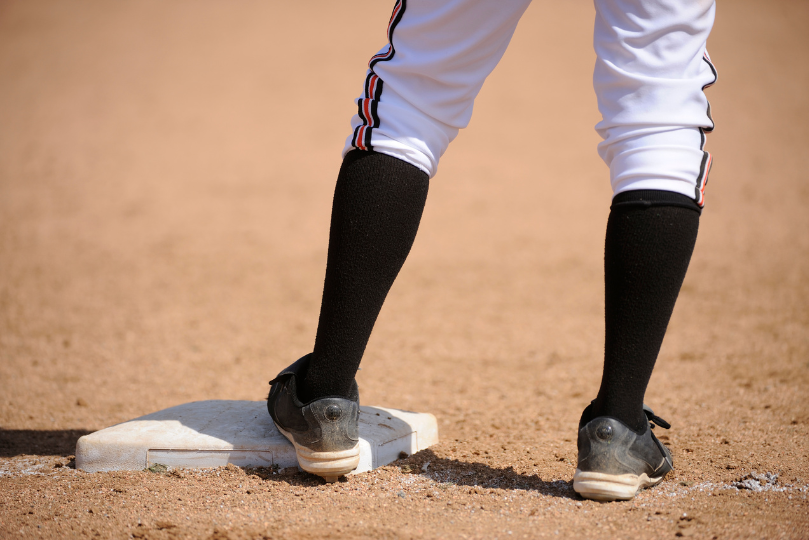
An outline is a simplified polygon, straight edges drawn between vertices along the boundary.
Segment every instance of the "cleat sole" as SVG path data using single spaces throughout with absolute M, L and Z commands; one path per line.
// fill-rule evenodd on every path
M 286 437 L 293 445 L 295 449 L 299 465 L 305 471 L 322 477 L 329 483 L 335 482 L 341 476 L 348 474 L 358 467 L 360 459 L 360 447 L 359 442 L 352 448 L 340 451 L 317 452 L 298 445 L 290 434 L 276 425 L 278 431 Z
M 573 489 L 584 498 L 601 501 L 628 500 L 633 499 L 639 490 L 656 485 L 663 480 L 663 476 L 650 478 L 647 474 L 636 475 L 632 474 L 614 475 L 595 472 L 586 472 L 576 469 L 573 480 Z

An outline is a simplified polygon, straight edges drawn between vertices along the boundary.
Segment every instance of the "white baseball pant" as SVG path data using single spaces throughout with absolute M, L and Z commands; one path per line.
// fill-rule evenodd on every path
M 608 166 L 614 195 L 628 190 L 649 189 L 673 191 L 692 198 L 701 206 L 704 201 L 704 192 L 712 156 L 704 150 L 705 134 L 713 129 L 709 103 L 702 91 L 716 81 L 716 72 L 706 51 L 706 42 L 714 21 L 716 0 L 595 0 L 594 46 L 597 56 L 593 79 L 602 119 L 595 127 L 603 139 L 597 150 Z M 476 97 L 484 81 L 502 57 L 520 19 L 531 0 L 396 0 L 388 28 L 389 43 L 371 58 L 362 95 L 357 100 L 358 112 L 352 119 L 352 133 L 347 139 L 343 154 L 355 149 L 373 150 L 405 160 L 434 177 L 440 158 L 460 129 L 468 126 Z

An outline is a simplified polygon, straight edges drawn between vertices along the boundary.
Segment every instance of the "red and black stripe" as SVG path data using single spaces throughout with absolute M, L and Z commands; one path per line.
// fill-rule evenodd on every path
M 705 195 L 704 194 L 712 164 L 712 155 L 704 149 L 706 141 L 706 135 L 714 130 L 715 125 L 712 117 L 710 104 L 708 101 L 707 110 L 707 115 L 711 123 L 710 127 L 700 128 L 700 134 L 701 138 L 700 149 L 704 152 L 696 185 L 695 196 L 695 200 L 700 207 L 704 206 Z M 702 87 L 703 91 L 717 82 L 718 74 L 706 51 L 703 57 L 703 61 L 707 63 L 712 72 L 714 77 L 712 81 Z
M 373 150 L 371 143 L 372 130 L 380 125 L 380 120 L 377 111 L 384 85 L 382 79 L 375 73 L 373 68 L 378 62 L 391 60 L 395 54 L 395 49 L 393 41 L 393 35 L 395 28 L 401 20 L 406 8 L 406 0 L 397 0 L 395 4 L 389 21 L 387 33 L 388 37 L 388 47 L 386 51 L 373 56 L 369 62 L 369 72 L 366 78 L 363 97 L 358 102 L 358 115 L 363 123 L 355 129 L 352 141 L 352 146 L 360 150 Z
M 372 71 L 367 74 L 365 85 L 364 96 L 358 102 L 358 115 L 363 123 L 355 129 L 352 145 L 356 148 L 362 150 L 372 150 L 371 139 L 371 131 L 374 127 L 378 127 L 380 123 L 377 109 L 383 86 L 383 80 Z
M 389 21 L 387 33 L 389 42 L 387 51 L 374 55 L 369 62 L 369 67 L 372 71 L 375 64 L 381 61 L 387 61 L 394 57 L 395 49 L 393 42 L 393 34 L 395 28 L 401 20 L 406 9 L 406 0 L 397 0 L 395 4 Z

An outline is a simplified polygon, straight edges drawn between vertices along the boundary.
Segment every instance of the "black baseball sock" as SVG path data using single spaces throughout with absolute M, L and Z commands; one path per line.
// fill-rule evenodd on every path
M 605 319 L 606 333 L 603 377 L 597 399 L 585 411 L 582 418 L 583 423 L 599 416 L 613 416 L 640 433 L 644 432 L 647 421 L 642 410 L 644 395 L 696 242 L 700 213 L 700 209 L 694 201 L 683 195 L 666 191 L 639 190 L 621 193 L 614 198 L 607 226 L 605 246 Z
M 327 396 L 347 396 L 381 307 L 413 244 L 425 204 L 429 185 L 429 176 L 416 167 L 397 158 L 371 151 L 354 150 L 346 155 L 338 176 L 333 202 L 326 274 L 320 316 L 314 348 L 307 371 L 299 388 L 299 397 L 305 402 Z

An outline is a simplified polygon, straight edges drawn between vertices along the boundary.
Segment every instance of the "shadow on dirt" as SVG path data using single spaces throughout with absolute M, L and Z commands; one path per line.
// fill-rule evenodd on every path
M 579 499 L 572 486 L 572 480 L 562 480 L 548 481 L 541 479 L 538 474 L 527 475 L 516 471 L 510 466 L 503 468 L 497 468 L 481 462 L 469 462 L 437 457 L 432 450 L 427 449 L 405 459 L 394 462 L 406 473 L 424 475 L 437 482 L 485 489 L 522 490 L 539 492 L 544 495 L 570 499 Z
M 544 495 L 567 499 L 580 499 L 573 489 L 571 480 L 544 481 L 537 475 L 526 475 L 515 471 L 513 467 L 497 468 L 480 462 L 468 462 L 437 457 L 429 448 L 406 458 L 395 461 L 386 467 L 397 467 L 401 473 L 422 475 L 438 483 L 437 488 L 452 486 L 465 486 L 473 490 L 511 490 L 518 489 L 537 492 Z M 319 477 L 303 472 L 291 471 L 285 472 L 268 469 L 247 469 L 247 474 L 253 474 L 269 481 L 282 482 L 301 487 L 311 487 L 323 485 L 324 481 Z M 341 477 L 340 482 L 351 481 Z
M 69 430 L 9 430 L 0 428 L 0 458 L 8 458 L 23 455 L 58 456 L 69 456 L 75 453 L 77 440 L 82 436 L 92 433 L 92 431 L 79 429 Z

